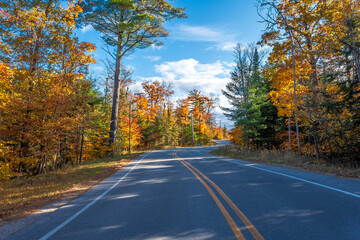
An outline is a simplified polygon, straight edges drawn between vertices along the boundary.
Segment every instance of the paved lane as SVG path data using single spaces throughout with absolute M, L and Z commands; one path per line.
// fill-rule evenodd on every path
M 78 216 L 50 237 L 49 239 L 183 239 L 233 239 L 234 235 L 214 202 L 208 193 L 193 175 L 178 161 L 174 159 L 172 150 L 151 153 L 143 159 L 126 178 L 107 194 Z M 13 237 L 13 239 L 38 239 L 45 235 L 72 216 L 98 196 L 125 174 L 135 163 L 110 178 L 106 183 L 101 184 L 95 189 L 82 196 L 63 208 L 46 217 Z
M 265 239 L 360 239 L 360 181 L 351 181 L 300 171 L 244 162 L 235 161 L 229 162 L 228 159 L 215 157 L 205 154 L 197 149 L 185 151 L 179 151 L 177 155 L 197 168 L 222 189 L 237 206 L 251 221 Z M 327 186 L 323 187 L 289 177 L 294 177 Z M 325 187 L 331 187 L 340 191 L 333 190 Z M 341 188 L 345 189 L 347 194 L 343 193 Z M 291 176 L 286 177 L 275 173 Z
M 207 148 L 187 148 L 156 151 L 143 156 L 85 194 L 16 234 L 10 239 L 74 239 L 262 239 L 335 239 L 360 239 L 360 182 L 339 179 L 312 173 L 260 165 L 237 161 L 229 162 L 230 160 L 211 156 L 206 153 Z M 345 193 L 274 173 L 278 172 L 345 191 Z M 239 217 L 231 203 L 240 211 L 243 217 Z M 264 168 L 273 172 L 257 169 L 252 167 Z M 240 234 L 235 234 L 239 230 Z

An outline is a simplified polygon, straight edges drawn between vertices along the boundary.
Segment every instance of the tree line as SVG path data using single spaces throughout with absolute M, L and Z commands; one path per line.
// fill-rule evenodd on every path
M 132 82 L 131 75 L 122 65 L 122 58 L 135 50 L 161 44 L 160 38 L 168 34 L 162 23 L 171 19 L 185 17 L 184 9 L 174 7 L 165 0 L 140 0 L 79 1 L 41 0 L 15 1 L 0 0 L 0 179 L 5 180 L 24 175 L 34 175 L 60 168 L 67 164 L 79 164 L 86 160 L 104 157 L 124 151 L 165 146 L 207 144 L 213 138 L 222 138 L 228 131 L 218 126 L 214 119 L 213 112 L 216 99 L 195 90 L 190 92 L 187 98 L 174 103 L 171 98 L 174 93 L 170 84 L 157 82 L 146 82 L 142 84 L 142 91 L 136 93 L 129 91 L 129 86 Z M 98 82 L 89 72 L 89 65 L 96 62 L 91 54 L 96 48 L 92 43 L 80 42 L 75 33 L 76 28 L 91 24 L 101 35 L 110 50 L 109 54 L 116 60 L 108 62 L 110 74 L 103 94 Z
M 258 11 L 266 26 L 265 30 L 259 43 L 266 51 L 253 44 L 245 46 L 238 45 L 235 49 L 235 67 L 231 75 L 231 80 L 223 91 L 233 107 L 224 109 L 229 117 L 234 121 L 236 127 L 232 132 L 232 137 L 234 142 L 247 148 L 261 148 L 291 150 L 333 162 L 349 165 L 360 165 L 360 113 L 359 109 L 360 89 L 360 9 L 358 1 L 346 0 L 334 0 L 330 1 L 310 0 L 291 1 L 287 0 L 258 0 L 257 5 Z

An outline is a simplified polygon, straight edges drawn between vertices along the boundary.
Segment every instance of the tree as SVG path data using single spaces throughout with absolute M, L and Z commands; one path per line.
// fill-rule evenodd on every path
M 267 117 L 262 114 L 266 114 L 267 102 L 268 102 L 267 95 L 267 86 L 260 74 L 260 69 L 261 61 L 265 52 L 259 53 L 254 43 L 244 47 L 239 44 L 235 49 L 235 67 L 233 72 L 231 72 L 231 81 L 226 85 L 226 89 L 221 91 L 229 101 L 233 108 L 223 108 L 229 118 L 234 121 L 236 126 L 242 126 L 243 131 L 239 131 L 245 134 L 246 143 L 246 147 L 249 151 L 251 142 L 255 142 L 259 143 L 263 140 L 260 131 L 267 128 L 265 121 Z
M 248 122 L 248 110 L 247 106 L 249 99 L 249 88 L 250 82 L 251 60 L 252 56 L 246 53 L 249 49 L 245 51 L 239 43 L 235 48 L 234 57 L 235 55 L 235 67 L 231 75 L 231 81 L 226 85 L 226 89 L 222 91 L 223 95 L 228 98 L 229 102 L 233 107 L 232 109 L 228 108 L 223 108 L 227 117 L 236 122 L 236 125 L 243 124 L 245 125 L 246 144 L 248 151 L 249 149 Z M 251 56 L 250 59 L 247 57 Z
M 263 76 L 261 72 L 263 67 L 261 63 L 265 52 L 263 51 L 259 54 L 256 47 L 254 51 L 251 79 L 251 85 L 249 97 L 250 100 L 249 105 L 250 127 L 252 131 L 252 139 L 257 148 L 265 147 L 271 148 L 277 145 L 273 138 L 276 134 L 275 130 L 278 123 L 277 110 L 269 98 L 269 94 L 271 90 L 269 82 L 267 78 Z
M 360 144 L 355 135 L 358 131 L 356 124 L 359 114 L 357 109 L 359 101 L 359 80 L 358 76 L 359 62 L 359 5 L 357 1 L 348 0 L 342 1 L 328 1 L 302 0 L 298 1 L 276 0 L 259 0 L 259 10 L 266 10 L 261 14 L 267 24 L 266 31 L 263 35 L 261 43 L 272 47 L 266 72 L 271 84 L 272 90 L 269 95 L 277 108 L 280 116 L 295 117 L 295 123 L 298 116 L 299 125 L 297 129 L 297 140 L 301 139 L 305 152 L 317 155 L 318 158 L 323 157 L 331 158 L 335 156 L 345 157 L 349 160 L 354 158 L 358 151 L 354 151 Z
M 351 61 L 356 73 L 355 79 L 360 83 L 360 52 L 359 48 L 360 40 L 360 5 L 357 1 L 347 0 L 336 0 L 329 3 L 328 10 L 324 15 L 325 23 L 327 27 L 325 29 L 327 35 L 328 33 L 329 43 L 331 40 L 333 48 L 339 51 L 343 48 L 342 50 L 348 49 L 349 53 L 352 57 Z
M 312 86 L 315 87 L 318 85 L 317 69 L 317 62 L 319 58 L 313 45 L 314 33 L 319 27 L 319 18 L 321 18 L 322 4 L 318 4 L 314 6 L 313 1 L 303 1 L 283 4 L 283 1 L 264 0 L 260 0 L 259 8 L 261 9 L 265 8 L 267 11 L 266 16 L 262 16 L 267 25 L 267 33 L 263 34 L 263 42 L 276 41 L 275 39 L 279 39 L 282 35 L 282 31 L 286 32 L 283 35 L 287 35 L 290 47 L 292 63 L 293 87 L 294 111 L 298 148 L 298 150 L 301 154 L 301 148 L 298 118 L 298 108 L 297 85 L 294 42 L 296 42 L 301 52 L 308 56 L 306 57 L 311 69 L 309 74 Z
M 164 82 L 162 83 L 156 81 L 154 82 L 146 82 L 142 83 L 143 93 L 139 93 L 137 104 L 137 107 L 139 111 L 139 123 L 142 127 L 142 140 L 144 146 L 157 146 L 167 144 L 174 144 L 169 142 L 171 138 L 172 143 L 174 139 L 173 137 L 175 129 L 173 117 L 173 105 L 170 100 L 170 96 L 174 94 L 174 91 L 170 89 L 172 86 Z
M 212 120 L 212 115 L 211 111 L 214 107 L 215 99 L 207 96 L 199 91 L 195 89 L 190 91 L 187 98 L 179 100 L 175 112 L 177 121 L 176 121 L 179 126 L 182 138 L 178 141 L 183 145 L 206 144 L 210 142 L 212 135 L 211 130 L 213 121 Z
M 125 55 L 129 54 L 137 48 L 140 49 L 146 48 L 152 45 L 157 45 L 161 44 L 158 38 L 167 36 L 168 33 L 162 24 L 174 18 L 185 18 L 184 9 L 174 7 L 165 0 L 107 0 L 109 1 L 96 0 L 82 1 L 82 6 L 84 10 L 83 19 L 86 24 L 90 24 L 101 33 L 105 43 L 116 48 L 115 60 L 116 60 L 112 109 L 109 140 L 110 144 L 114 144 L 116 140 L 116 135 L 118 118 L 120 86 L 120 76 L 122 64 L 122 59 Z
M 11 77 L 1 79 L 9 82 L 1 85 L 0 92 L 5 94 L 7 100 L 0 104 L 0 116 L 1 120 L 0 131 L 0 141 L 9 152 L 9 156 L 0 159 L 1 162 L 5 162 L 14 172 L 21 173 L 39 174 L 50 168 L 54 169 L 74 159 L 73 155 L 77 148 L 78 128 L 82 129 L 80 135 L 83 133 L 85 119 L 88 114 L 89 104 L 92 100 L 91 93 L 91 82 L 85 79 L 84 69 L 89 64 L 95 62 L 89 54 L 95 48 L 92 44 L 80 41 L 72 34 L 76 24 L 75 18 L 83 10 L 71 0 L 65 8 L 59 1 L 51 0 L 47 1 L 0 1 L 1 9 L 0 13 L 2 23 L 0 27 L 1 40 L 0 49 L 0 58 L 11 71 Z

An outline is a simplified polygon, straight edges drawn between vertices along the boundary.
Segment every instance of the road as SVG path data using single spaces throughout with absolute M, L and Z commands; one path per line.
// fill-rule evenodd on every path
M 212 147 L 198 147 L 156 151 L 142 156 L 117 173 L 78 198 L 54 212 L 46 216 L 14 235 L 10 239 L 128 239 L 280 239 L 360 239 L 360 182 L 296 170 L 258 164 L 212 156 L 206 152 Z

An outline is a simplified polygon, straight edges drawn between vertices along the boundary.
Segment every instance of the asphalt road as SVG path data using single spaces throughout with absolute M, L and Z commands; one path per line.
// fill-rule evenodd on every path
M 14 235 L 9 239 L 142 239 L 297 239 L 352 239 L 360 239 L 360 181 L 348 180 L 306 172 L 216 157 L 207 154 L 209 147 L 191 148 L 163 150 L 144 155 L 88 192 L 56 211 L 46 216 Z

